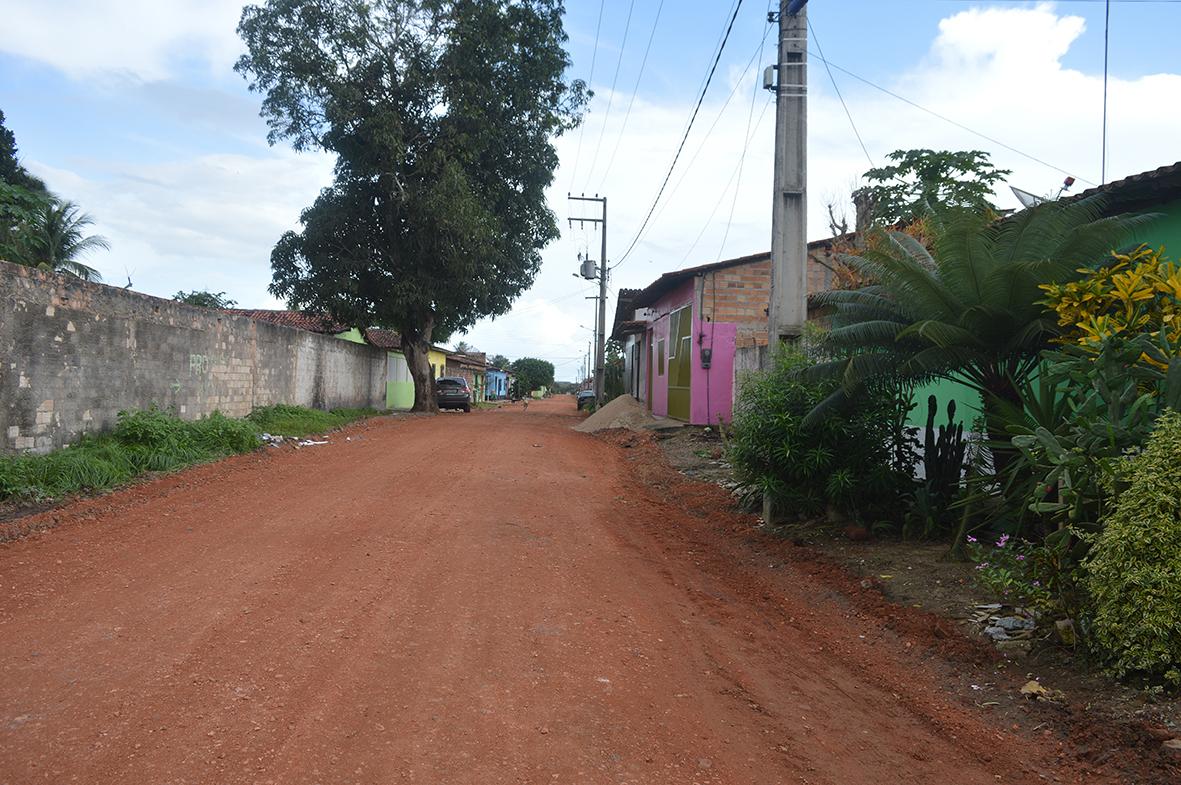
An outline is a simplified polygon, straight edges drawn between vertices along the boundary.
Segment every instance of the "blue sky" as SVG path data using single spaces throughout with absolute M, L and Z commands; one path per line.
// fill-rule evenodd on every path
M 233 31 L 242 4 L 223 0 L 129 0 L 103 8 L 82 0 L 4 0 L 5 25 L 0 30 L 0 103 L 27 166 L 92 214 L 114 248 L 91 259 L 110 282 L 162 296 L 193 287 L 227 291 L 243 306 L 276 307 L 266 292 L 271 245 L 330 178 L 330 159 L 267 146 L 257 101 L 231 67 L 241 47 Z M 912 147 L 984 150 L 1013 172 L 1011 183 L 1036 193 L 1055 190 L 1065 169 L 1083 180 L 1099 180 L 1103 4 L 1096 2 L 1011 2 L 812 0 L 807 9 L 819 43 L 830 61 L 1053 166 L 1046 166 L 933 118 L 837 71 L 835 77 L 875 164 L 890 150 Z M 563 220 L 569 213 L 566 190 L 603 190 L 611 206 L 608 257 L 615 261 L 630 244 L 666 170 L 733 5 L 733 0 L 665 0 L 626 126 L 622 125 L 660 0 L 605 0 L 595 49 L 600 0 L 569 0 L 567 22 L 574 77 L 591 79 L 597 94 L 584 126 L 558 141 L 562 164 L 551 192 L 551 208 Z M 772 111 L 754 79 L 773 58 L 774 35 L 766 36 L 766 0 L 745 0 L 713 84 L 663 202 L 629 259 L 613 273 L 611 288 L 644 286 L 665 271 L 768 248 Z M 1181 27 L 1181 2 L 1116 2 L 1112 4 L 1109 180 L 1181 160 L 1181 62 L 1174 35 Z M 550 358 L 571 379 L 585 348 L 592 316 L 589 286 L 571 278 L 579 251 L 598 256 L 597 234 L 565 227 L 563 238 L 546 250 L 543 271 L 509 316 L 481 322 L 465 339 L 487 352 Z M 825 203 L 841 208 L 868 165 L 819 60 L 810 64 L 809 237 L 826 236 Z M 1007 188 L 997 195 L 1003 205 L 1013 204 Z

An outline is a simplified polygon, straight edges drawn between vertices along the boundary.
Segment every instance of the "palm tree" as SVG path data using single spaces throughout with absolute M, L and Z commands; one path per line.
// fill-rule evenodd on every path
M 97 249 L 109 250 L 110 246 L 108 240 L 100 235 L 85 235 L 85 229 L 94 223 L 93 218 L 80 210 L 78 205 L 70 201 L 52 198 L 32 218 L 23 239 L 22 261 L 26 264 L 96 282 L 102 280 L 99 272 L 81 261 L 82 257 Z
M 1079 268 L 1099 262 L 1135 228 L 1153 216 L 1102 217 L 1104 201 L 1094 198 L 1041 204 L 1000 221 L 990 221 L 986 216 L 958 213 L 936 223 L 931 251 L 910 235 L 895 231 L 880 233 L 861 256 L 843 256 L 843 261 L 874 284 L 858 289 L 818 294 L 816 303 L 831 309 L 833 328 L 822 341 L 822 349 L 835 358 L 805 371 L 810 377 L 839 378 L 843 385 L 808 417 L 818 419 L 825 410 L 867 386 L 888 380 L 920 382 L 938 377 L 954 378 L 982 394 L 987 420 L 1004 401 L 1021 406 L 1020 388 L 1032 378 L 1043 350 L 1058 331 L 1056 317 L 1037 302 L 1045 296 L 1039 284 L 1071 280 L 1081 275 Z M 997 436 L 994 422 L 989 433 Z

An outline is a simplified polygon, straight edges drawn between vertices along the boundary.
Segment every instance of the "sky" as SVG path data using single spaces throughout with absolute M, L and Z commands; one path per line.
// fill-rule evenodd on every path
M 224 0 L 0 0 L 0 105 L 19 144 L 22 162 L 56 193 L 80 204 L 113 247 L 88 258 L 109 283 L 168 298 L 180 290 L 224 291 L 242 307 L 282 308 L 268 293 L 270 248 L 330 180 L 332 159 L 323 153 L 296 153 L 287 145 L 268 146 L 258 97 L 231 68 L 243 46 L 234 31 L 243 3 Z M 582 125 L 556 141 L 561 163 L 548 196 L 563 236 L 544 250 L 541 273 L 508 315 L 480 321 L 462 340 L 490 354 L 552 360 L 559 379 L 575 379 L 592 336 L 594 284 L 574 278 L 580 253 L 599 259 L 600 237 L 593 226 L 566 223 L 594 209 L 567 201 L 568 192 L 608 196 L 609 324 L 619 288 L 642 288 L 665 272 L 769 249 L 774 117 L 771 94 L 761 89 L 761 71 L 775 60 L 775 35 L 766 18 L 767 0 L 744 0 L 683 152 L 646 229 L 638 234 L 672 160 L 737 0 L 566 0 L 572 78 L 587 80 L 596 93 Z M 848 200 L 862 173 L 897 148 L 980 149 L 1013 174 L 996 195 L 1000 207 L 1017 207 L 1008 184 L 1039 194 L 1056 193 L 1067 173 L 1079 180 L 1073 191 L 1101 182 L 1104 2 L 1057 2 L 812 0 L 808 108 L 808 237 L 829 237 L 827 206 L 851 216 Z M 1181 1 L 1116 0 L 1110 5 L 1107 181 L 1181 161 L 1181 60 L 1174 37 L 1181 28 Z

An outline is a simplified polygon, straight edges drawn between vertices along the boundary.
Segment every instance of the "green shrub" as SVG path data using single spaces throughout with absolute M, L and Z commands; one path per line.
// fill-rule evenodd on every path
M 189 442 L 196 448 L 211 453 L 232 454 L 250 451 L 259 445 L 259 432 L 257 426 L 248 420 L 229 418 L 216 411 L 209 416 L 193 422 L 185 423 Z
M 829 505 L 844 513 L 871 521 L 894 516 L 901 501 L 913 488 L 913 452 L 899 440 L 907 438 L 901 424 L 910 405 L 901 403 L 897 390 L 867 391 L 844 408 L 830 411 L 815 425 L 804 426 L 804 418 L 839 387 L 836 380 L 808 381 L 798 373 L 813 363 L 800 349 L 788 348 L 780 353 L 771 371 L 752 374 L 744 380 L 735 409 L 728 454 L 740 484 L 749 497 L 768 493 L 783 510 L 804 515 L 816 514 Z
M 181 442 L 186 423 L 175 416 L 153 406 L 147 410 L 123 411 L 118 412 L 118 421 L 113 434 L 118 441 L 126 445 L 139 445 L 151 448 L 164 448 L 173 446 Z
M 1093 639 L 1109 658 L 1113 672 L 1120 676 L 1137 675 L 1181 687 L 1181 414 L 1170 412 L 1160 417 L 1143 451 L 1127 460 L 1122 472 L 1129 485 L 1115 501 L 1112 513 L 1106 519 L 1085 567 L 1094 604 Z

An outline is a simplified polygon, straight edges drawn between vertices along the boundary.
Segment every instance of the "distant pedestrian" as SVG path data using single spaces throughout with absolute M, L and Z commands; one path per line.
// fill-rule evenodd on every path
M 529 404 L 529 398 L 527 395 L 523 400 L 523 411 L 527 411 Z

